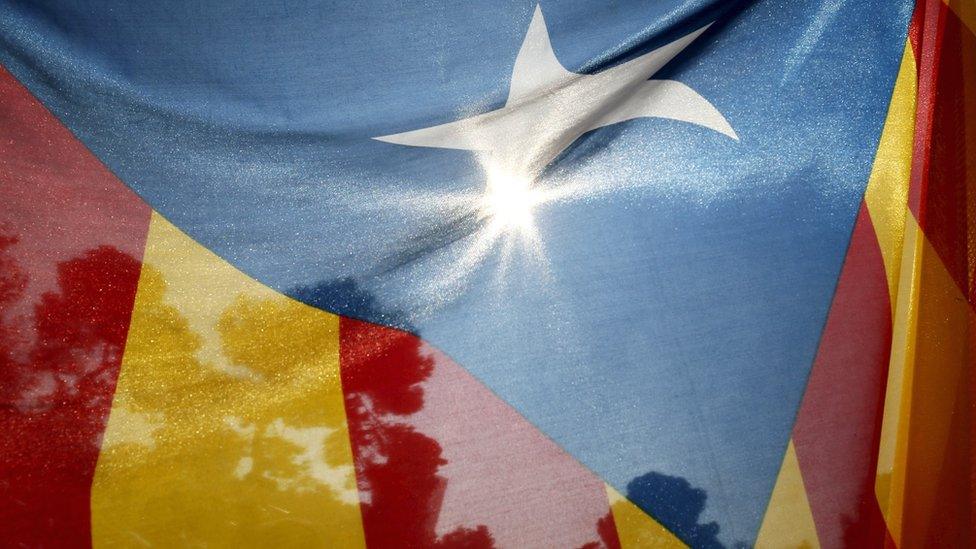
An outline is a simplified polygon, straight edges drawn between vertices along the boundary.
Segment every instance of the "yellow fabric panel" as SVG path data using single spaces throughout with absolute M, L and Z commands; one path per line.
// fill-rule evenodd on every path
M 902 385 L 910 383 L 912 346 L 905 344 L 914 338 L 914 329 L 911 299 L 915 269 L 914 262 L 917 258 L 915 232 L 917 226 L 907 208 L 907 195 L 910 180 L 917 90 L 917 69 L 911 44 L 906 42 L 889 109 L 865 195 L 865 200 L 878 241 L 884 262 L 894 322 L 894 341 L 891 358 L 880 449 L 876 493 L 883 512 L 888 502 L 890 476 L 896 457 L 895 453 L 900 423 L 897 419 L 898 411 L 910 405 L 910 401 L 902 402 Z
M 920 229 L 917 237 L 922 240 L 918 291 L 914 311 L 916 315 L 910 417 L 907 421 L 907 440 L 898 442 L 905 445 L 904 472 L 895 476 L 904 485 L 899 488 L 903 493 L 900 535 L 894 539 L 900 547 L 920 547 L 931 543 L 930 524 L 937 519 L 937 514 L 953 512 L 961 504 L 939 485 L 943 481 L 948 454 L 959 449 L 951 447 L 961 444 L 969 447 L 960 437 L 970 436 L 968 432 L 953 435 L 952 428 L 960 404 L 966 405 L 968 379 L 966 375 L 972 363 L 969 353 L 969 329 L 973 314 L 965 296 L 924 234 Z M 964 483 L 971 472 L 968 466 L 948 475 L 958 483 Z
M 913 217 L 909 215 L 906 222 L 905 256 L 894 328 L 891 359 L 880 446 L 876 494 L 893 538 L 898 546 L 912 541 L 905 538 L 905 511 L 910 508 L 913 516 L 929 521 L 937 510 L 937 484 L 945 452 L 949 444 L 950 423 L 967 366 L 968 326 L 973 313 L 965 298 Z
M 899 540 L 903 497 L 904 468 L 909 417 L 912 403 L 911 399 L 915 349 L 917 315 L 918 277 L 920 271 L 921 247 L 924 237 L 919 234 L 920 230 L 913 215 L 907 215 L 906 220 L 903 258 L 898 287 L 898 302 L 893 319 L 892 343 L 879 448 L 875 493 L 893 539 Z
M 688 547 L 664 527 L 628 500 L 608 484 L 606 488 L 610 506 L 616 526 L 622 549 L 645 548 L 663 549 L 680 548 Z
M 908 192 L 911 169 L 917 84 L 916 65 L 910 44 L 906 43 L 883 130 L 865 194 L 865 199 L 883 257 L 893 313 L 897 302 L 898 275 L 901 269 L 901 256 L 903 244 Z
M 756 541 L 755 548 L 760 549 L 799 548 L 819 548 L 820 546 L 812 513 L 809 503 L 792 439 L 789 444 Z
M 299 546 L 360 547 L 365 545 L 339 374 L 338 317 L 298 303 L 257 283 L 190 239 L 159 215 L 154 213 L 117 389 L 92 489 L 92 529 L 94 546 L 135 545 L 232 547 L 251 546 Z

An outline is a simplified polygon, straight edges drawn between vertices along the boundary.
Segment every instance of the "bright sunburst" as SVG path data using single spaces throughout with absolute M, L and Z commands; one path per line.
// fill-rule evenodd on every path
M 507 232 L 512 231 L 526 231 L 533 229 L 533 210 L 543 199 L 543 193 L 534 189 L 529 178 L 514 175 L 498 170 L 491 170 L 488 174 L 487 186 L 481 202 L 481 210 L 499 230 Z

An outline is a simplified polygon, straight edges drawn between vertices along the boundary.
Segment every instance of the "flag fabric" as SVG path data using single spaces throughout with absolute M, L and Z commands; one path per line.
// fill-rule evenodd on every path
M 0 545 L 15 547 L 142 546 L 503 547 L 966 547 L 976 542 L 973 454 L 976 327 L 976 7 L 972 0 L 557 2 L 145 3 L 4 1 L 0 26 Z

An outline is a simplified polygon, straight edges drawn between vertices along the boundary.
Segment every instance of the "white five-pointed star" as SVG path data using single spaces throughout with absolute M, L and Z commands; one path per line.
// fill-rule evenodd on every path
M 737 140 L 737 135 L 727 120 L 711 103 L 688 86 L 675 80 L 647 80 L 703 32 L 707 26 L 635 59 L 593 75 L 580 74 L 565 70 L 554 54 L 541 9 L 537 6 L 525 38 L 516 58 L 506 105 L 500 109 L 445 124 L 373 138 L 380 141 L 403 145 L 477 151 L 484 156 L 489 180 L 482 208 L 507 226 L 523 225 L 531 220 L 531 207 L 540 201 L 530 184 L 563 150 L 588 131 L 634 118 L 653 117 L 678 120 L 706 127 Z
M 633 60 L 593 75 L 573 73 L 564 68 L 554 55 L 541 9 L 537 6 L 514 66 L 509 93 L 505 106 L 496 110 L 445 124 L 373 138 L 381 141 L 404 145 L 469 150 L 487 153 L 494 165 L 509 172 L 532 180 L 561 152 L 584 133 L 597 128 L 640 117 L 667 118 L 704 126 L 737 140 L 736 134 L 726 119 L 711 103 L 685 84 L 671 80 L 647 80 L 703 32 L 707 26 Z

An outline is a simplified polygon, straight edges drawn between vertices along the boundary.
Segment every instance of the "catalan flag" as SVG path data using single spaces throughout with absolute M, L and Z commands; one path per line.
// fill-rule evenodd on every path
M 0 547 L 35 547 L 713 548 L 724 547 L 922 548 L 974 546 L 976 327 L 976 4 L 971 0 L 770 0 L 338 2 L 7 0 L 0 7 Z

